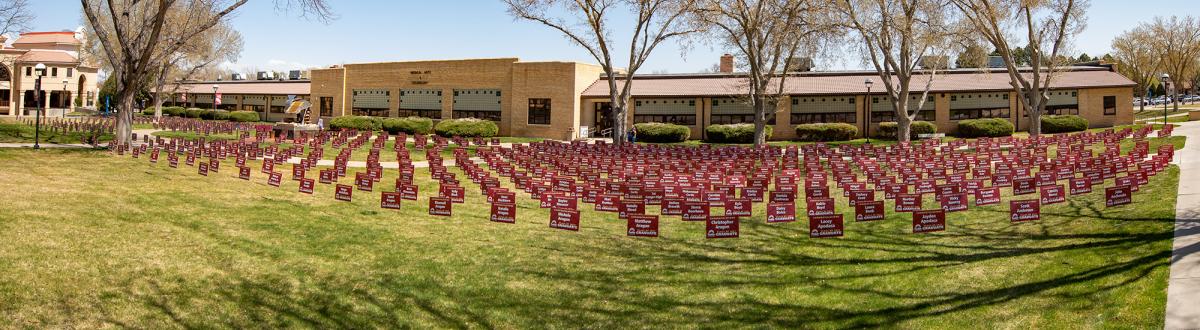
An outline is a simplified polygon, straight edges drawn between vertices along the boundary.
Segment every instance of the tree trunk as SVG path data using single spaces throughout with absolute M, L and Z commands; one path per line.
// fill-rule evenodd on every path
M 755 129 L 754 134 L 754 146 L 758 147 L 766 144 L 766 132 L 765 128 L 766 122 L 767 105 L 765 101 L 766 97 L 759 96 L 755 101 L 755 112 L 754 125 Z
M 156 87 L 154 95 L 153 100 L 155 107 L 155 120 L 156 122 L 160 120 L 162 116 L 162 104 L 163 102 L 161 97 L 162 91 L 161 82 L 158 87 Z
M 1149 96 L 1147 95 L 1149 91 L 1149 89 L 1148 88 L 1143 91 L 1142 95 L 1142 99 L 1139 103 L 1140 108 L 1139 112 L 1144 112 L 1145 110 L 1145 104 L 1148 99 Z
M 1041 117 L 1043 109 L 1043 105 L 1048 101 L 1048 97 L 1045 97 L 1040 93 L 1034 90 L 1026 91 L 1026 98 L 1030 108 L 1025 112 L 1029 114 L 1028 128 L 1028 132 L 1031 137 L 1036 137 L 1041 135 Z
M 117 121 L 114 138 L 118 145 L 132 144 L 132 122 L 134 105 L 136 93 L 129 89 L 125 89 L 118 92 L 119 105 L 118 108 Z
M 911 130 L 912 120 L 906 115 L 898 116 L 896 117 L 897 121 L 896 137 L 897 141 L 902 142 L 911 142 Z

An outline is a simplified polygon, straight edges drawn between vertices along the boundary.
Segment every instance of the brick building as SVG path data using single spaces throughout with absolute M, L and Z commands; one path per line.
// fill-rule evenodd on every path
M 569 139 L 597 135 L 611 126 L 608 85 L 599 66 L 570 62 L 523 62 L 515 58 L 347 64 L 311 71 L 311 81 L 218 83 L 226 104 L 240 100 L 234 108 L 246 110 L 246 97 L 257 95 L 272 97 L 289 94 L 311 99 L 316 114 L 323 118 L 351 115 L 390 117 L 419 116 L 440 119 L 472 117 L 497 121 L 501 135 Z M 632 87 L 633 100 L 627 122 L 670 122 L 691 126 L 693 138 L 701 138 L 707 125 L 752 122 L 752 110 L 737 96 L 744 87 L 743 76 L 732 72 L 732 63 L 723 64 L 719 73 L 638 75 Z M 873 71 L 803 72 L 789 74 L 785 86 L 786 98 L 780 103 L 769 123 L 774 126 L 774 139 L 793 138 L 792 124 L 823 122 L 846 122 L 874 131 L 879 123 L 894 118 L 880 79 Z M 938 71 L 919 119 L 936 123 L 940 132 L 954 133 L 959 120 L 978 118 L 1003 118 L 1014 122 L 1020 131 L 1028 127 L 1006 71 L 991 69 Z M 1134 83 L 1107 66 L 1065 67 L 1052 82 L 1048 113 L 1082 115 L 1094 128 L 1133 123 L 1132 90 Z M 211 106 L 211 82 L 193 83 L 189 90 L 196 101 L 207 95 Z M 874 84 L 869 94 L 865 84 L 868 80 Z M 915 85 L 925 81 L 919 76 L 913 79 Z

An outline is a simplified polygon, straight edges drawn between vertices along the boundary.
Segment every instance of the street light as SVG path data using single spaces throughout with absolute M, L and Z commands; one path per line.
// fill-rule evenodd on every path
M 219 88 L 219 86 L 214 84 L 212 87 L 213 93 L 213 97 L 212 106 L 214 111 L 216 110 L 217 102 L 217 92 Z
M 870 145 L 871 143 L 869 131 L 870 126 L 871 108 L 871 89 L 873 82 L 870 78 L 864 79 L 864 84 L 867 89 L 867 94 L 864 100 L 866 112 L 864 128 L 864 134 L 867 139 L 866 144 Z
M 42 63 L 39 63 L 34 66 L 36 77 L 34 91 L 34 99 L 37 104 L 35 119 L 35 143 L 33 147 L 35 149 L 40 149 L 40 119 L 42 111 L 41 88 L 42 79 L 45 75 L 46 71 L 46 65 Z
M 1168 89 L 1168 85 L 1170 82 L 1170 76 L 1166 73 L 1161 74 L 1161 79 L 1164 89 L 1164 105 L 1163 122 L 1164 128 L 1167 123 L 1168 111 L 1168 107 L 1170 100 Z
M 62 113 L 64 119 L 67 115 L 67 110 L 71 108 L 71 102 L 70 98 L 67 93 L 68 89 L 69 80 L 63 79 L 63 93 L 60 98 L 61 101 L 67 102 L 66 106 Z M 66 97 L 66 100 L 61 99 Z

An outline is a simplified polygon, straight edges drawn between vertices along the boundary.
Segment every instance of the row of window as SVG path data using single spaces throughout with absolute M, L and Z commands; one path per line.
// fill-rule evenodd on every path
M 49 77 L 58 77 L 58 67 L 49 67 Z M 29 77 L 33 76 L 33 67 L 28 67 L 28 65 L 25 69 L 25 76 Z M 72 68 L 66 68 L 65 74 L 66 73 L 65 77 L 69 78 L 73 77 L 74 72 Z

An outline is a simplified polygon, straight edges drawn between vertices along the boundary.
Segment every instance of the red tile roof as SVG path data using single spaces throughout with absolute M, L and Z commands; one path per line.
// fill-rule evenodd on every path
M 25 44 L 39 44 L 50 43 L 73 44 L 80 44 L 80 42 L 75 36 L 75 32 L 29 32 L 23 33 L 13 43 L 14 45 Z
M 694 75 L 648 75 L 636 77 L 632 90 L 632 96 L 694 97 L 699 96 L 724 96 L 742 94 L 746 87 L 745 78 L 729 74 L 698 74 Z M 786 79 L 785 94 L 797 95 L 862 94 L 867 92 L 864 81 L 869 79 L 873 84 L 872 93 L 885 93 L 881 79 L 872 71 L 867 71 L 830 73 L 821 72 L 805 73 Z M 1010 78 L 1006 70 L 983 72 L 975 70 L 954 70 L 947 72 L 939 72 L 932 83 L 931 92 L 961 92 L 1011 90 Z M 1103 68 L 1073 68 L 1069 71 L 1056 73 L 1050 87 L 1057 89 L 1104 87 L 1123 87 L 1136 85 L 1132 81 L 1119 74 Z M 609 91 L 607 80 L 600 78 L 582 93 L 582 97 L 608 97 Z M 922 91 L 926 80 L 924 76 L 915 76 L 912 80 L 913 90 Z M 622 88 L 625 81 L 618 81 L 617 87 Z
M 219 86 L 218 93 L 225 94 L 252 94 L 275 95 L 306 95 L 310 94 L 310 82 L 306 80 L 299 80 L 297 81 L 230 81 L 208 82 L 194 82 L 184 83 L 179 90 L 180 93 L 185 92 L 192 94 L 212 94 L 212 86 L 215 85 Z
M 33 63 L 74 63 L 78 62 L 78 58 L 71 54 L 63 51 L 53 50 L 29 50 L 19 57 L 17 59 L 18 62 Z

